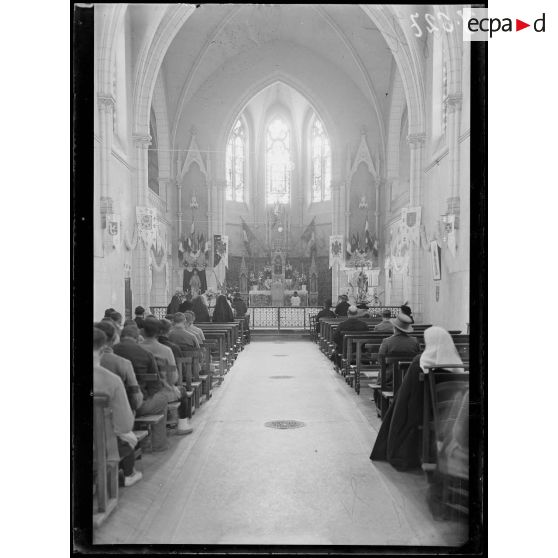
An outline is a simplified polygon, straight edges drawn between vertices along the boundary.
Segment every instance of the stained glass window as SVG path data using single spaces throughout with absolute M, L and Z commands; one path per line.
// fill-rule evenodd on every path
M 313 123 L 311 135 L 312 173 L 312 179 L 311 183 L 312 189 L 312 202 L 319 202 L 326 201 L 331 199 L 331 154 L 330 143 L 321 121 L 316 118 Z
M 244 127 L 240 119 L 238 119 L 232 130 L 226 149 L 226 177 L 227 181 L 226 188 L 226 198 L 228 201 L 245 202 L 245 197 L 245 134 Z
M 291 176 L 292 166 L 290 150 L 291 150 L 291 139 L 289 127 L 285 121 L 280 118 L 276 118 L 272 120 L 267 129 L 266 136 L 266 202 L 269 204 L 279 203 L 284 204 L 288 204 L 290 200 Z

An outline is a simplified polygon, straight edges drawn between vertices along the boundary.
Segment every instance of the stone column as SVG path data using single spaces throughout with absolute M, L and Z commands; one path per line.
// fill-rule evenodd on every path
M 209 264 L 212 268 L 214 265 L 214 236 L 219 229 L 218 217 L 219 213 L 219 193 L 215 179 L 211 179 L 209 187 L 209 201 L 208 208 L 209 206 L 208 217 L 208 233 L 210 244 Z M 226 180 L 225 185 L 226 187 Z
M 459 191 L 459 179 L 460 168 L 459 145 L 459 139 L 461 115 L 462 95 L 450 95 L 446 100 L 448 111 L 448 125 L 447 129 L 448 139 L 448 146 L 450 169 L 450 197 L 454 197 L 458 195 Z
M 226 180 L 217 180 L 216 183 L 216 192 L 217 202 L 216 207 L 217 213 L 215 225 L 215 234 L 219 234 L 223 235 L 226 233 L 226 229 L 225 225 L 226 221 L 225 206 L 226 184 Z
M 106 214 L 114 211 L 112 200 L 110 196 L 109 181 L 110 162 L 112 153 L 113 129 L 113 116 L 115 108 L 115 100 L 111 93 L 99 93 L 97 98 L 99 110 L 99 132 L 101 143 L 99 157 L 100 166 L 99 171 L 99 202 L 100 230 L 97 239 L 98 244 L 96 253 L 104 256 L 106 245 L 110 240 L 106 234 Z
M 147 205 L 148 193 L 148 149 L 151 142 L 151 136 L 148 134 L 133 134 L 133 138 L 136 149 L 136 205 L 143 206 Z
M 140 305 L 149 310 L 150 301 L 151 269 L 148 248 L 140 237 L 137 245 L 132 255 L 132 285 L 133 307 Z M 148 148 L 152 138 L 148 135 L 133 134 L 133 138 L 136 149 L 136 206 L 143 206 L 147 205 L 148 187 Z
M 422 165 L 423 147 L 425 140 L 425 134 L 422 133 L 418 134 L 410 134 L 407 138 L 410 148 L 410 200 L 409 204 L 411 207 L 421 205 L 422 193 L 421 189 L 422 185 Z
M 99 129 L 102 145 L 100 156 L 100 175 L 101 199 L 107 198 L 109 194 L 109 168 L 112 149 L 113 131 L 113 116 L 115 101 L 111 94 L 103 93 L 98 93 L 98 105 L 100 113 L 99 124 Z
M 412 245 L 409 258 L 408 272 L 409 276 L 407 285 L 409 286 L 408 292 L 409 302 L 415 316 L 415 320 L 418 322 L 422 321 L 422 302 L 424 294 L 423 273 L 423 258 L 421 257 L 419 245 Z M 409 205 L 412 207 L 422 205 L 422 177 L 423 171 L 422 166 L 423 148 L 425 140 L 425 134 L 420 133 L 418 134 L 410 134 L 407 138 L 410 148 L 410 200 Z
M 345 234 L 344 228 L 345 224 L 342 207 L 345 188 L 343 182 L 332 182 L 331 188 L 332 190 L 332 233 L 334 235 Z M 339 291 L 339 264 L 335 263 L 331 270 L 332 278 L 332 289 L 331 296 L 334 303 L 337 299 Z M 346 243 L 346 239 L 344 239 L 344 243 Z M 345 246 L 343 246 L 343 250 L 345 250 Z M 329 243 L 328 245 L 328 252 L 329 250 Z

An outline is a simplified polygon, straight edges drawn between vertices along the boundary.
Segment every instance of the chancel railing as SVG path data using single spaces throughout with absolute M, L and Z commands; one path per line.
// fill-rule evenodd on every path
M 284 329 L 309 330 L 310 324 L 310 317 L 315 315 L 320 311 L 320 307 L 249 307 L 248 312 L 250 315 L 250 321 L 252 329 L 261 329 L 280 330 Z
M 310 318 L 318 313 L 323 308 L 319 307 L 292 307 L 280 306 L 258 307 L 250 306 L 247 311 L 250 316 L 250 325 L 251 329 L 257 329 L 278 330 L 287 329 L 302 330 L 307 331 L 310 327 Z M 368 313 L 370 317 L 381 317 L 383 311 L 389 309 L 393 318 L 400 312 L 400 306 L 377 306 L 368 308 Z M 158 318 L 164 318 L 167 312 L 167 307 L 160 307 L 150 306 L 151 312 Z M 209 307 L 210 314 L 212 314 L 213 308 Z

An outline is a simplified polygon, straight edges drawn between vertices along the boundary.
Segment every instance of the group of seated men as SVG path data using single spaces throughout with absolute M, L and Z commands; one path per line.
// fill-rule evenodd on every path
M 113 423 L 124 475 L 124 486 L 131 486 L 142 478 L 141 472 L 135 470 L 134 449 L 138 441 L 133 432 L 134 417 L 156 414 L 162 414 L 166 417 L 168 403 L 179 401 L 177 435 L 187 435 L 193 431 L 187 413 L 187 394 L 176 365 L 176 358 L 181 357 L 183 351 L 189 351 L 202 348 L 205 341 L 203 331 L 194 325 L 194 312 L 175 313 L 171 321 L 147 315 L 142 307 L 136 307 L 136 318 L 121 325 L 122 315 L 111 308 L 106 310 L 102 320 L 94 324 L 93 341 L 94 393 L 106 395 L 113 415 Z M 154 452 L 168 450 L 166 421 L 161 421 L 152 428 L 152 448 Z M 138 384 L 137 377 L 146 374 L 157 375 L 157 380 Z
M 390 355 L 405 356 L 413 357 L 420 353 L 420 346 L 418 341 L 415 337 L 411 336 L 413 319 L 409 307 L 403 304 L 400 312 L 396 318 L 391 318 L 391 313 L 389 309 L 384 310 L 382 314 L 382 321 L 374 327 L 374 331 L 379 331 L 394 332 L 391 336 L 384 338 L 381 343 L 378 353 L 378 358 L 382 359 Z M 358 317 L 359 312 L 357 306 L 349 306 L 347 310 L 347 319 L 340 323 L 335 332 L 333 341 L 336 343 L 336 349 L 334 357 L 339 365 L 341 364 L 340 359 L 343 352 L 343 335 L 347 332 L 365 332 L 369 331 L 367 323 Z

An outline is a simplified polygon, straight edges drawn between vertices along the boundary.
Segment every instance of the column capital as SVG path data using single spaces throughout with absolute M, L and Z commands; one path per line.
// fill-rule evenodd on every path
M 136 147 L 140 148 L 147 149 L 151 143 L 152 137 L 148 134 L 133 133 L 132 138 Z
M 114 107 L 116 101 L 112 94 L 110 93 L 98 93 L 97 96 L 97 100 L 99 104 L 101 107 L 110 109 Z
M 426 138 L 426 134 L 422 133 L 416 133 L 414 134 L 409 134 L 407 137 L 407 141 L 412 149 L 414 147 L 419 147 L 423 145 L 425 142 Z
M 452 95 L 448 95 L 444 101 L 446 105 L 450 111 L 457 110 L 460 108 L 463 100 L 463 98 L 461 94 L 454 94 Z

